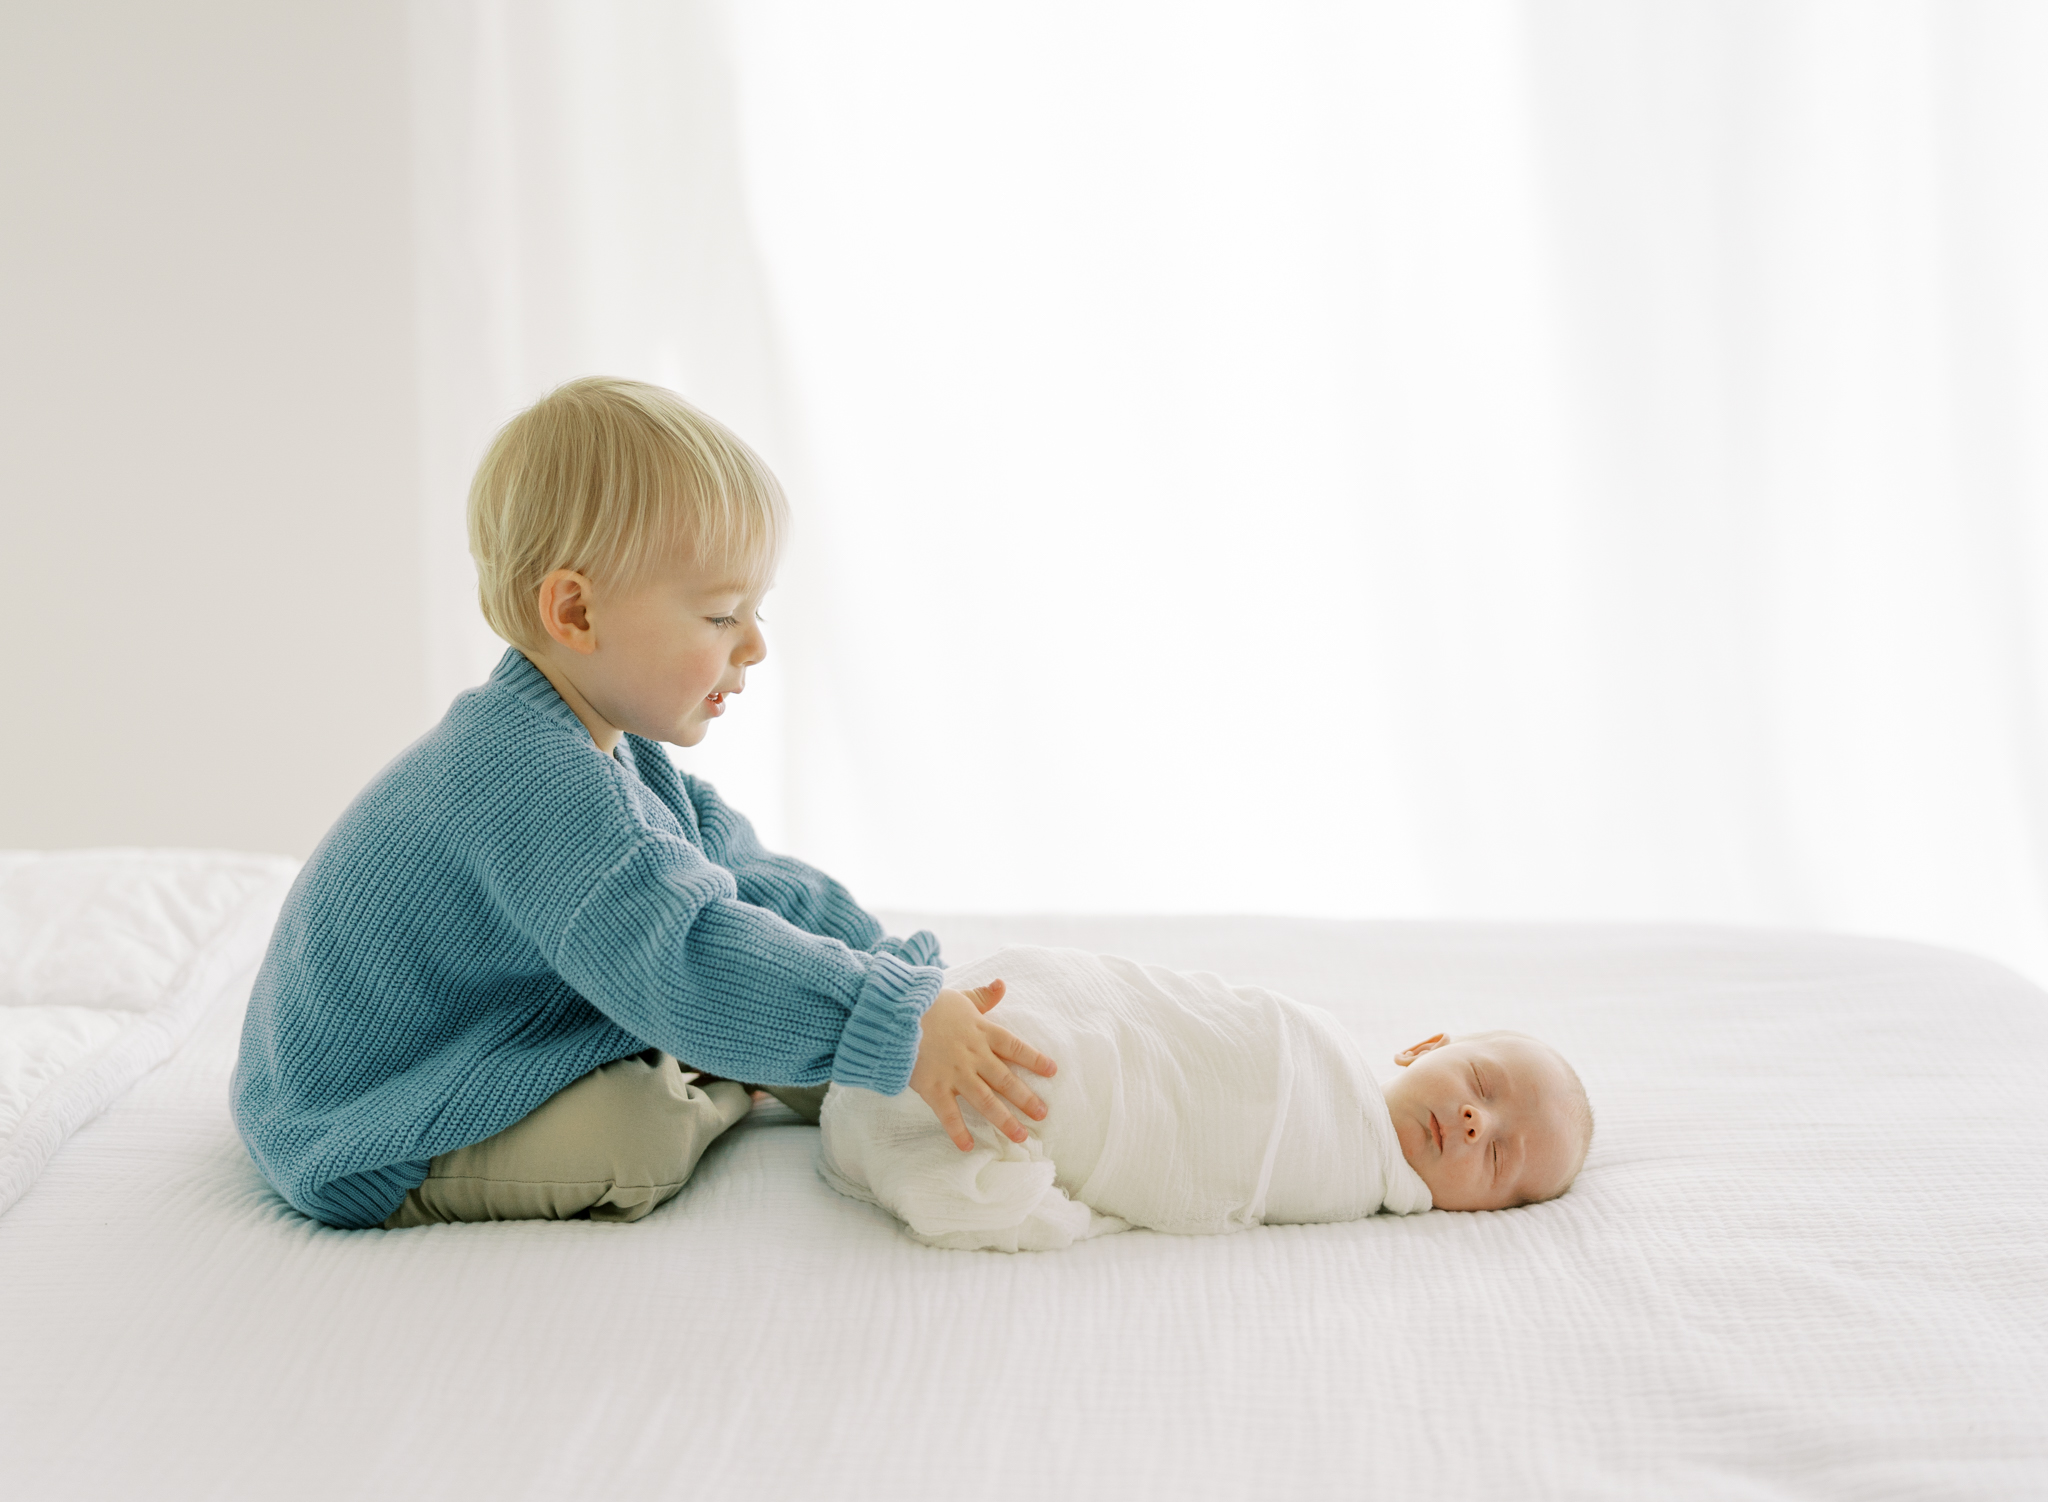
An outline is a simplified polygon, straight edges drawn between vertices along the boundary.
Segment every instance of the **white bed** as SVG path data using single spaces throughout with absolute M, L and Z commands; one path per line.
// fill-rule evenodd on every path
M 264 1187 L 233 1135 L 223 1105 L 252 951 L 184 1046 L 70 1139 L 0 1223 L 0 1495 L 10 1498 L 760 1496 L 803 1497 L 2022 1498 L 2048 1496 L 2048 995 L 1988 962 L 1902 943 L 1749 931 L 1147 919 L 929 919 L 958 961 L 1013 941 L 1074 945 L 1261 982 L 1329 1008 L 1384 1053 L 1442 1027 L 1519 1026 L 1556 1042 L 1581 1068 L 1600 1120 L 1581 1183 L 1558 1203 L 1494 1215 L 1433 1214 L 1187 1240 L 1138 1231 L 1051 1254 L 954 1253 L 920 1247 L 877 1210 L 834 1195 L 813 1172 L 815 1132 L 765 1107 L 714 1150 L 684 1196 L 640 1225 L 530 1224 L 343 1233 L 305 1221 Z

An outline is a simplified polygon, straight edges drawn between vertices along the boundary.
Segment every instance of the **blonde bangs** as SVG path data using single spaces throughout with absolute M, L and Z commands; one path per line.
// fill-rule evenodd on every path
M 543 639 L 537 604 L 538 585 L 554 569 L 571 568 L 597 581 L 629 585 L 648 568 L 681 555 L 755 590 L 771 579 L 787 530 L 787 506 L 780 485 L 761 458 L 721 424 L 660 387 L 606 377 L 569 382 L 508 422 L 492 442 L 472 484 L 468 512 L 470 549 L 478 567 L 480 605 L 494 632 L 517 647 L 535 651 Z

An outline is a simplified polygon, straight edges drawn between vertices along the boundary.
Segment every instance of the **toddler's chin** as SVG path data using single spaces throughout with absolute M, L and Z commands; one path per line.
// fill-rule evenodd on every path
M 659 738 L 671 744 L 682 746 L 695 746 L 705 739 L 711 727 L 711 721 L 693 707 L 676 715 L 664 728 Z

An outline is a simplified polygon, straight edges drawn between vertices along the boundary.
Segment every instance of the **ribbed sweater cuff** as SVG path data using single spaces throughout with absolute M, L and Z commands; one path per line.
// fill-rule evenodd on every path
M 931 930 L 918 930 L 905 938 L 883 937 L 872 946 L 872 952 L 893 956 L 912 966 L 943 967 L 939 940 Z
M 937 968 L 907 965 L 889 955 L 868 956 L 868 975 L 845 1025 L 832 1069 L 833 1080 L 892 1096 L 907 1088 L 919 1041 L 921 1019 L 943 985 L 943 975 Z

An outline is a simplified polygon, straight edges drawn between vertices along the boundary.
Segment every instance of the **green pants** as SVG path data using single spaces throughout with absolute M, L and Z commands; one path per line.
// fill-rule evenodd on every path
M 706 1085 L 690 1082 L 675 1057 L 655 1049 L 602 1066 L 572 1082 L 519 1121 L 490 1138 L 433 1158 L 427 1178 L 383 1224 L 388 1230 L 440 1222 L 570 1218 L 587 1213 L 590 1219 L 626 1222 L 641 1218 L 680 1192 L 710 1143 L 748 1114 L 753 1102 L 746 1086 L 723 1080 Z M 816 1122 L 826 1087 L 767 1087 L 806 1122 Z

